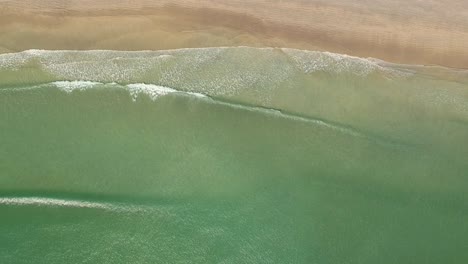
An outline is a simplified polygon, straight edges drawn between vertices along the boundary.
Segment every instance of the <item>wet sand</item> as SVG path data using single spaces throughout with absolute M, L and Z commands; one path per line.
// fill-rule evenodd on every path
M 50 1 L 0 1 L 0 53 L 13 52 L 29 49 L 105 49 L 128 50 L 152 50 L 182 48 L 244 45 L 260 47 L 265 46 L 327 51 L 363 57 L 372 57 L 398 63 L 433 65 L 440 65 L 457 68 L 468 68 L 468 2 L 452 0 L 449 6 L 433 1 L 364 1 L 357 3 L 345 0 L 319 1 L 286 1 L 256 1 L 252 3 L 243 0 L 226 2 L 209 0 L 195 1 L 160 1 L 156 4 L 151 1 L 140 0 L 130 3 L 123 1 L 101 1 L 97 4 L 90 1 Z

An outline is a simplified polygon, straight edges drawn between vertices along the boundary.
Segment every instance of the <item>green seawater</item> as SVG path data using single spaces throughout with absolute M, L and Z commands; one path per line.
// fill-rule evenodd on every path
M 467 263 L 468 257 L 468 75 L 466 71 L 435 67 L 399 65 L 329 53 L 281 49 L 263 49 L 240 47 L 133 52 L 103 51 L 30 51 L 0 55 L 0 263 L 374 263 Z

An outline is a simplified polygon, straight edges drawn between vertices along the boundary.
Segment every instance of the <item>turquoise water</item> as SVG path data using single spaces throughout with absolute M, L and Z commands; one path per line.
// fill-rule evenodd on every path
M 335 54 L 285 49 L 260 49 L 240 47 L 137 52 L 97 51 L 32 51 L 0 55 L 0 263 L 464 263 L 468 258 L 467 188 L 468 184 L 468 72 L 437 67 L 399 65 Z

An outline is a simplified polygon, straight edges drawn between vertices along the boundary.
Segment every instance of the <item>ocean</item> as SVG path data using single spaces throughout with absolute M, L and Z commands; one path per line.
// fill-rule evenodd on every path
M 434 66 L 396 64 L 370 58 L 361 58 L 326 52 L 279 48 L 222 47 L 148 51 L 61 51 L 31 50 L 15 53 L 0 54 L 0 263 L 422 263 L 463 263 L 468 257 L 468 71 Z

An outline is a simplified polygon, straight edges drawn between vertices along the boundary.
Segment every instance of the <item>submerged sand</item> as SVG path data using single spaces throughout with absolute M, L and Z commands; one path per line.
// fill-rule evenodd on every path
M 358 2 L 345 0 L 319 1 L 273 1 L 259 0 L 254 3 L 247 1 L 215 1 L 211 0 L 191 1 L 131 1 L 72 1 L 30 1 L 0 1 L 0 53 L 13 52 L 30 49 L 98 49 L 135 50 L 155 50 L 181 48 L 246 45 L 259 47 L 264 46 L 285 47 L 314 50 L 322 50 L 364 57 L 373 57 L 397 63 L 416 64 L 433 64 L 459 68 L 468 68 L 468 1 L 451 1 L 450 6 L 436 1 L 363 1 Z

